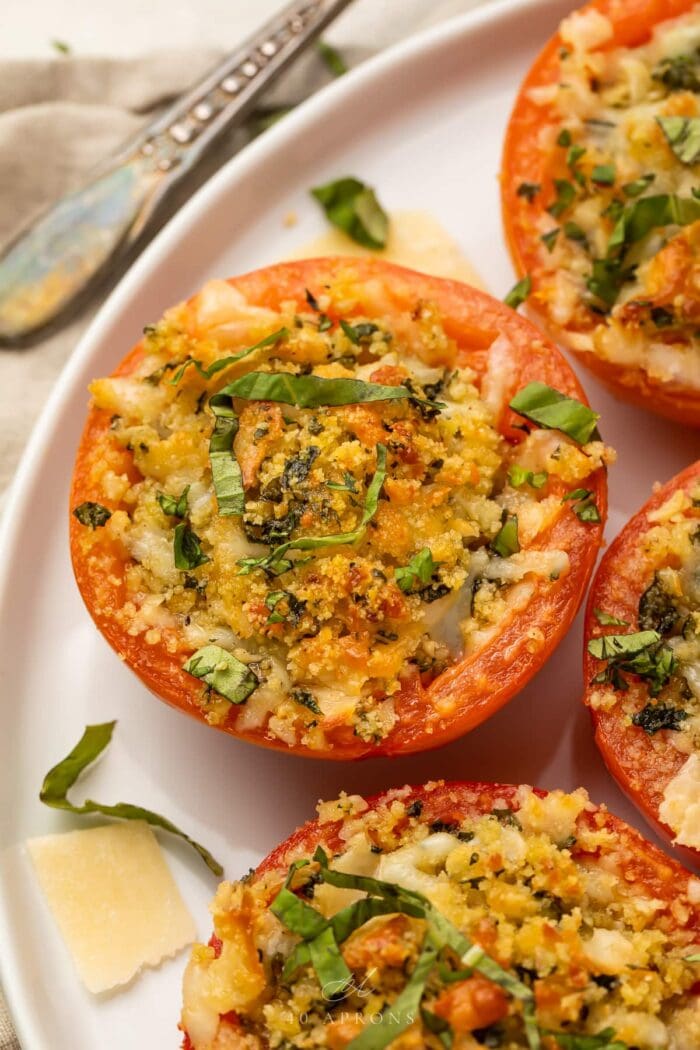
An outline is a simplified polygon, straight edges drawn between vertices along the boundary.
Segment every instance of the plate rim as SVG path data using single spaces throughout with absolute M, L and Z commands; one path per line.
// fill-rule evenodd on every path
M 35 482 L 40 472 L 47 445 L 46 440 L 63 405 L 72 392 L 75 380 L 99 345 L 103 333 L 119 316 L 144 276 L 155 271 L 170 248 L 176 245 L 237 179 L 258 166 L 328 112 L 343 105 L 367 85 L 425 55 L 455 43 L 455 38 L 466 40 L 483 27 L 513 20 L 528 10 L 545 12 L 552 0 L 481 0 L 480 5 L 412 34 L 366 60 L 347 74 L 324 86 L 300 104 L 282 121 L 229 158 L 184 204 L 154 236 L 102 303 L 64 364 L 30 434 L 4 498 L 0 526 L 0 550 L 16 551 Z M 51 1050 L 38 1031 L 24 991 L 24 983 L 13 971 L 13 951 L 3 946 L 14 943 L 6 918 L 12 906 L 3 881 L 0 877 L 0 983 L 14 1030 L 23 1050 Z M 0 618 L 6 610 L 12 558 L 0 560 Z

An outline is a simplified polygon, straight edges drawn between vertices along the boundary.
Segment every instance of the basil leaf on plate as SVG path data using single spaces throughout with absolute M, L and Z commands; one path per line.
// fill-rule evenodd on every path
M 510 402 L 511 409 L 545 429 L 557 429 L 580 444 L 586 444 L 594 435 L 599 415 L 576 399 L 569 397 L 541 382 L 531 382 L 516 394 Z
M 212 560 L 202 551 L 200 538 L 193 531 L 188 523 L 182 522 L 175 527 L 173 546 L 175 567 L 181 570 L 188 570 L 196 568 Z
M 407 399 L 436 408 L 444 407 L 442 403 L 418 399 L 406 385 L 394 386 L 372 383 L 350 378 L 326 378 L 313 375 L 297 375 L 282 373 L 249 372 L 224 387 L 214 398 L 235 397 L 247 400 L 264 400 L 278 402 L 303 408 L 314 408 L 324 406 L 337 406 L 389 400 Z
M 182 667 L 187 673 L 202 680 L 219 695 L 236 705 L 242 704 L 259 684 L 259 680 L 249 667 L 226 650 L 216 644 L 209 644 L 195 652 Z
M 73 514 L 82 525 L 88 527 L 93 530 L 100 527 L 103 527 L 112 515 L 112 512 L 102 505 L 92 501 L 85 501 L 73 509 Z
M 345 177 L 311 189 L 311 194 L 322 206 L 329 221 L 358 243 L 371 249 L 380 249 L 385 248 L 389 230 L 389 219 L 379 202 L 373 189 L 353 177 Z
M 190 357 L 178 368 L 170 382 L 174 386 L 179 383 L 188 367 L 193 366 L 203 378 L 209 380 L 219 372 L 256 351 L 276 344 L 287 337 L 288 333 L 287 328 L 283 327 L 264 338 L 255 344 L 235 354 L 218 359 L 205 369 L 201 361 Z
M 663 132 L 675 156 L 685 165 L 694 165 L 700 158 L 700 118 L 696 117 L 668 116 L 657 116 L 656 120 Z
M 223 874 L 223 868 L 208 851 L 163 817 L 147 809 L 128 803 L 105 805 L 89 799 L 79 805 L 72 804 L 66 795 L 86 768 L 95 761 L 111 741 L 116 721 L 106 723 L 87 726 L 80 740 L 70 753 L 46 774 L 39 795 L 40 801 L 48 806 L 80 815 L 98 813 L 106 816 L 130 820 L 140 820 L 180 837 L 193 847 L 212 872 L 219 877 Z

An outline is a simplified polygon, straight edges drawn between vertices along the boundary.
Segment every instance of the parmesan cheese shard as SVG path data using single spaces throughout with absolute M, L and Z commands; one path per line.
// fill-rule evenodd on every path
M 156 966 L 164 959 L 173 956 L 195 939 L 196 932 L 193 919 L 183 901 L 155 836 L 145 822 L 131 822 L 75 831 L 28 840 L 27 846 L 39 883 L 80 976 L 88 991 L 98 994 L 127 983 L 145 966 Z

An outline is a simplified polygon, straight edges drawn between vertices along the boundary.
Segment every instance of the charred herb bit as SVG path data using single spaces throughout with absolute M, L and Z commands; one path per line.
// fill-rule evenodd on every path
M 279 543 L 288 539 L 298 523 L 299 517 L 299 508 L 293 507 L 281 518 L 270 518 L 265 521 L 260 528 L 260 539 L 265 543 L 269 545 L 274 545 Z
M 311 189 L 311 194 L 323 208 L 329 221 L 363 246 L 372 249 L 383 249 L 386 245 L 389 229 L 389 219 L 379 202 L 373 189 L 354 177 L 345 177 Z
M 96 502 L 90 501 L 85 501 L 73 509 L 73 516 L 84 526 L 88 527 L 92 530 L 103 527 L 112 516 L 112 512 L 102 505 Z
M 574 202 L 576 195 L 576 191 L 574 186 L 570 181 L 562 179 L 554 179 L 553 182 L 556 193 L 556 197 L 554 201 L 546 210 L 555 218 L 559 218 Z
M 606 626 L 629 626 L 629 622 L 614 616 L 596 607 L 593 611 L 596 619 L 599 624 Z
M 699 57 L 697 52 L 692 54 L 682 54 L 662 59 L 652 74 L 653 79 L 664 84 L 670 91 L 686 90 L 696 93 L 700 92 L 700 78 L 698 77 Z
M 316 714 L 322 714 L 321 710 L 317 702 L 313 696 L 308 690 L 301 688 L 296 688 L 291 691 L 291 698 L 297 703 L 305 707 Z
M 406 812 L 409 817 L 420 817 L 423 811 L 423 802 L 420 800 L 414 800 L 407 808 Z
M 286 461 L 281 478 L 281 484 L 283 491 L 288 491 L 306 480 L 315 461 L 321 452 L 319 447 L 311 445 L 298 455 Z
M 661 307 L 652 307 L 650 311 L 650 315 L 652 322 L 656 328 L 665 328 L 673 326 L 675 322 L 674 314 L 668 310 Z
M 211 561 L 210 557 L 203 552 L 200 539 L 191 528 L 188 523 L 182 522 L 175 527 L 173 546 L 175 567 L 181 570 L 191 570 Z
M 541 190 L 541 184 L 537 183 L 522 182 L 518 187 L 516 192 L 517 196 L 525 198 L 529 203 L 532 203 Z
M 433 560 L 432 553 L 428 547 L 424 547 L 413 557 L 409 561 L 406 566 L 397 567 L 394 571 L 394 577 L 399 588 L 405 593 L 410 593 L 416 590 L 420 590 L 420 584 L 429 585 L 437 569 L 439 564 Z
M 517 515 L 508 513 L 504 511 L 501 528 L 491 542 L 490 547 L 493 552 L 499 556 L 506 558 L 520 551 L 520 546 L 518 534 L 518 519 Z
M 517 828 L 518 830 L 522 830 L 522 826 L 515 813 L 511 808 L 493 808 L 491 813 L 502 825 Z
M 321 312 L 321 309 L 317 299 L 311 291 L 307 288 L 305 288 L 305 297 L 306 301 L 313 311 L 317 312 Z
M 661 730 L 667 730 L 678 731 L 681 727 L 681 722 L 688 717 L 687 712 L 682 709 L 662 704 L 648 704 L 632 716 L 632 723 L 636 726 L 642 728 L 646 734 L 651 736 Z
M 164 514 L 168 516 L 183 518 L 187 515 L 188 505 L 187 497 L 191 486 L 187 485 L 177 499 L 164 493 L 158 493 L 156 498 Z
M 667 634 L 672 630 L 678 619 L 679 614 L 672 597 L 665 589 L 658 574 L 655 574 L 653 581 L 642 594 L 639 603 L 639 626 L 644 630 L 653 630 L 662 636 Z
M 504 303 L 513 309 L 517 309 L 529 296 L 532 288 L 532 280 L 530 275 L 526 275 L 513 286 L 504 299 Z

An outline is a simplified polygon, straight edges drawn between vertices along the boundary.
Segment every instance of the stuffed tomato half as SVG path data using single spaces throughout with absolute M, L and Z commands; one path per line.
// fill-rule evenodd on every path
M 506 234 L 518 272 L 531 276 L 530 305 L 556 336 L 622 397 L 677 420 L 700 426 L 700 295 L 698 291 L 698 254 L 700 243 L 700 50 L 700 8 L 690 0 L 596 0 L 566 18 L 535 62 L 521 87 L 508 127 L 502 166 L 502 199 Z
M 424 787 L 393 790 L 368 801 L 357 795 L 319 804 L 319 819 L 305 825 L 238 883 L 222 883 L 213 902 L 214 934 L 208 945 L 195 946 L 184 977 L 182 1023 L 185 1050 L 324 1047 L 353 1050 L 502 1047 L 511 1050 L 692 1050 L 700 1036 L 697 947 L 700 936 L 700 881 L 604 809 L 590 804 L 585 791 L 547 793 L 510 785 L 432 782 Z
M 512 697 L 544 662 L 572 621 L 593 568 L 606 512 L 605 463 L 611 458 L 574 375 L 557 350 L 526 320 L 480 291 L 375 261 L 322 259 L 275 266 L 228 281 L 213 281 L 192 299 L 167 312 L 111 376 L 92 383 L 93 402 L 78 454 L 72 490 L 71 545 L 77 583 L 95 623 L 123 659 L 159 697 L 219 729 L 254 742 L 302 754 L 341 759 L 415 751 L 441 744 L 471 729 Z
M 585 700 L 591 711 L 598 745 L 609 768 L 622 787 L 662 834 L 690 853 L 696 863 L 700 855 L 700 461 L 660 488 L 613 542 L 603 558 L 590 592 L 586 619 Z

